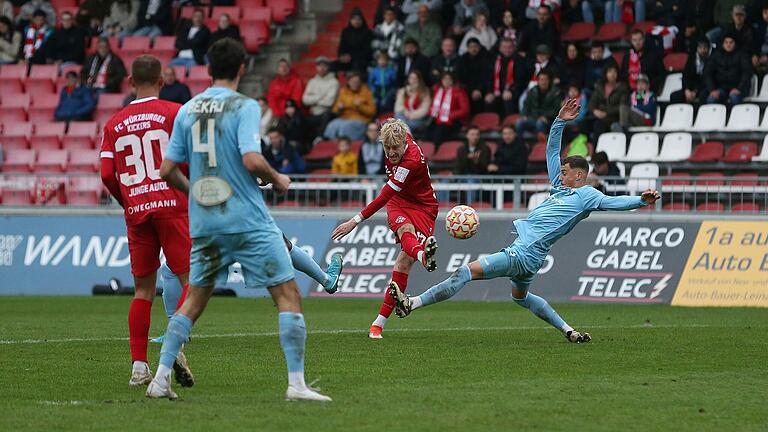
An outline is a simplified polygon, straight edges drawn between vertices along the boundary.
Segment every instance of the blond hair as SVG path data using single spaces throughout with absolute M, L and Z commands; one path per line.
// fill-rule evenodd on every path
M 380 129 L 380 139 L 383 144 L 388 146 L 399 145 L 405 145 L 406 141 L 406 136 L 409 132 L 408 126 L 401 120 L 394 118 L 388 118 L 382 125 Z

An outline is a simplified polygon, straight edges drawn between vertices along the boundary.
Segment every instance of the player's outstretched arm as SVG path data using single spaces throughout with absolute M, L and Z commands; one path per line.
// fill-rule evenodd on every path
M 601 201 L 598 207 L 601 210 L 615 210 L 619 211 L 624 210 L 631 210 L 655 203 L 656 201 L 660 199 L 660 195 L 656 190 L 648 189 L 639 196 L 604 196 Z
M 560 182 L 559 178 L 561 167 L 561 162 L 560 157 L 562 137 L 563 132 L 566 122 L 575 119 L 578 115 L 580 108 L 578 99 L 571 98 L 565 101 L 559 112 L 557 117 L 552 123 L 547 143 L 547 169 L 550 182 L 553 186 L 559 186 Z
M 242 155 L 243 164 L 248 171 L 258 176 L 260 185 L 272 184 L 273 189 L 277 194 L 285 194 L 290 186 L 291 181 L 289 177 L 274 170 L 264 157 L 259 152 L 248 152 Z
M 181 191 L 187 195 L 189 191 L 189 180 L 180 170 L 176 162 L 168 159 L 164 159 L 161 164 L 160 173 L 162 179 L 176 189 Z

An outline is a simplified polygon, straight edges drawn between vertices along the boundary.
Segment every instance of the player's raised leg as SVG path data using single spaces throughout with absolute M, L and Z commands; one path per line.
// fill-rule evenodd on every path
M 338 286 L 339 278 L 343 270 L 343 261 L 342 256 L 339 252 L 333 255 L 326 271 L 323 271 L 316 261 L 300 247 L 295 247 L 289 239 L 283 233 L 283 239 L 289 251 L 292 263 L 295 268 L 309 276 L 324 287 L 325 291 L 331 294 L 336 293 Z

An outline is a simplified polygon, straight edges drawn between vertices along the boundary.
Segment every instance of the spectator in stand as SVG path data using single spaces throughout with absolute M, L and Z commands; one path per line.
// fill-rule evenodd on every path
M 374 20 L 376 24 L 381 23 L 384 19 L 384 13 L 387 8 L 393 9 L 396 13 L 396 20 L 402 23 L 404 23 L 406 19 L 406 15 L 402 9 L 404 5 L 404 0 L 380 0 L 377 9 Z
M 757 58 L 757 61 L 755 65 L 756 71 L 761 76 L 768 73 L 768 1 L 761 8 L 761 18 L 758 23 L 755 24 L 755 28 L 752 51 Z
M 78 27 L 85 29 L 96 26 L 94 27 L 102 28 L 104 19 L 110 10 L 111 1 L 101 0 L 86 0 L 81 2 L 77 12 L 76 21 Z M 101 34 L 102 32 L 97 33 Z
M 332 160 L 331 173 L 334 175 L 345 175 L 349 176 L 358 175 L 359 167 L 358 155 L 352 151 L 351 138 L 344 136 L 338 138 L 338 151 L 334 156 Z
M 708 95 L 706 99 L 707 103 L 729 103 L 733 105 L 741 103 L 744 97 L 749 93 L 751 77 L 753 73 L 752 66 L 746 54 L 738 50 L 735 39 L 732 34 L 726 34 L 723 39 L 722 47 L 713 53 L 705 68 L 704 74 Z
M 488 24 L 486 15 L 482 14 L 476 14 L 473 26 L 465 34 L 459 48 L 459 54 L 462 55 L 467 52 L 467 41 L 472 38 L 476 38 L 486 50 L 491 51 L 496 45 L 498 38 L 495 32 Z
M 584 0 L 581 4 L 581 10 L 584 22 L 595 23 L 594 13 L 595 9 L 599 7 L 603 9 L 604 22 L 607 23 L 621 22 L 623 10 L 622 3 L 616 0 Z
M 702 37 L 698 43 L 695 53 L 689 56 L 684 69 L 682 78 L 683 88 L 674 92 L 670 96 L 670 103 L 703 103 L 707 94 L 704 73 L 712 51 L 711 44 L 706 37 Z
M 358 175 L 385 175 L 385 159 L 383 147 L 378 138 L 379 134 L 379 125 L 375 122 L 368 122 L 366 133 L 358 153 Z
M 43 11 L 44 20 L 47 26 L 51 27 L 56 24 L 56 12 L 50 1 L 46 0 L 29 0 L 22 5 L 16 18 L 16 23 L 19 28 L 23 28 L 30 24 L 33 21 L 35 12 L 39 11 Z
M 565 91 L 570 83 L 577 82 L 582 82 L 586 73 L 586 64 L 580 53 L 578 48 L 575 43 L 567 43 L 565 51 L 566 55 L 561 67 L 560 68 L 560 82 L 561 86 Z
M 274 117 L 278 118 L 283 116 L 286 101 L 290 99 L 297 102 L 302 100 L 303 92 L 303 84 L 300 78 L 292 68 L 288 60 L 284 59 L 278 60 L 277 74 L 270 83 L 267 95 L 268 102 Z
M 383 21 L 374 27 L 372 46 L 373 52 L 384 51 L 389 55 L 390 59 L 395 60 L 399 57 L 401 53 L 405 28 L 403 24 L 396 20 L 396 11 L 392 8 L 387 8 L 384 12 Z
M 605 48 L 602 42 L 593 41 L 590 50 L 590 56 L 585 65 L 585 74 L 583 80 L 584 85 L 583 90 L 589 97 L 594 90 L 595 86 L 604 76 L 605 69 L 608 64 L 612 64 L 616 65 L 615 61 L 611 55 L 605 52 Z
M 161 35 L 169 28 L 172 21 L 172 0 L 141 0 L 140 6 L 137 14 L 138 18 L 137 28 L 132 36 L 148 36 L 153 38 Z
M 267 133 L 268 139 L 262 153 L 274 170 L 282 174 L 301 174 L 305 172 L 306 168 L 305 162 L 294 148 L 286 142 L 280 130 L 276 128 L 271 128 Z
M 3 15 L 4 16 L 0 16 L 0 64 L 15 64 L 18 60 L 18 56 L 21 46 L 21 34 L 14 30 L 12 22 L 9 18 Z
M 595 90 L 590 98 L 588 108 L 588 118 L 591 123 L 593 136 L 593 142 L 596 142 L 599 135 L 613 128 L 620 129 L 618 123 L 620 119 L 620 106 L 627 100 L 629 91 L 628 87 L 625 82 L 619 80 L 618 68 L 612 63 L 606 66 L 603 80 L 597 83 Z
M 538 76 L 538 84 L 530 90 L 524 103 L 521 115 L 516 124 L 517 133 L 522 136 L 527 130 L 534 129 L 539 135 L 539 140 L 546 135 L 551 123 L 557 114 L 561 106 L 562 96 L 559 88 L 553 84 L 551 72 L 543 69 Z
M 427 12 L 431 14 L 439 14 L 444 3 L 449 3 L 441 0 L 405 0 L 402 5 L 402 12 L 406 14 L 405 23 L 406 25 L 416 23 L 419 18 L 418 13 L 421 8 L 426 8 Z
M 582 88 L 579 82 L 575 81 L 568 85 L 566 90 L 566 94 L 564 100 L 573 99 L 578 99 L 581 108 L 577 117 L 569 122 L 569 125 L 579 126 L 583 121 L 586 117 L 587 113 L 588 99 L 587 95 L 582 91 Z
M 543 71 L 548 71 L 551 79 L 550 84 L 558 87 L 560 82 L 559 75 L 560 67 L 552 57 L 552 52 L 548 46 L 542 44 L 537 48 L 535 57 L 531 58 L 529 56 L 527 63 L 527 70 L 525 76 L 529 78 L 520 99 L 519 108 L 521 111 L 529 91 L 538 84 L 538 76 Z
M 373 33 L 368 26 L 362 13 L 359 8 L 354 8 L 351 13 L 348 26 L 342 30 L 338 51 L 338 59 L 335 65 L 335 71 L 366 71 L 372 59 L 372 54 L 371 43 L 373 39 Z
M 441 77 L 440 84 L 436 85 L 433 91 L 433 98 L 430 110 L 430 115 L 432 119 L 432 140 L 437 147 L 443 142 L 452 138 L 461 130 L 462 124 L 468 120 L 470 112 L 470 104 L 468 96 L 462 87 L 456 85 L 453 74 L 446 72 Z
M 73 71 L 68 71 L 65 76 L 68 84 L 61 90 L 59 102 L 55 112 L 55 121 L 89 121 L 96 107 L 96 101 L 91 90 L 78 83 L 78 78 L 77 73 Z
M 268 131 L 277 126 L 277 120 L 273 116 L 272 112 L 265 97 L 262 96 L 256 99 L 259 105 L 261 114 L 260 126 L 260 130 L 262 134 L 262 138 L 265 142 L 269 141 Z
M 24 40 L 22 48 L 22 62 L 25 63 L 32 62 L 32 60 L 38 51 L 48 39 L 53 32 L 53 31 L 46 23 L 45 19 L 46 15 L 42 10 L 36 10 L 33 14 L 31 23 L 23 30 Z
M 231 17 L 227 14 L 222 14 L 219 18 L 217 27 L 216 31 L 212 33 L 211 38 L 211 44 L 221 39 L 228 38 L 233 39 L 237 41 L 242 41 L 239 27 L 231 22 Z
M 714 20 L 714 27 L 709 27 L 701 29 L 706 33 L 707 38 L 714 44 L 718 44 L 721 42 L 723 31 L 733 20 L 733 8 L 737 5 L 743 5 L 751 0 L 714 0 L 712 15 Z
M 464 141 L 464 145 L 458 149 L 454 173 L 458 175 L 484 175 L 488 173 L 488 168 L 491 161 L 491 152 L 489 147 L 484 141 L 480 139 L 480 129 L 476 126 L 470 125 L 467 129 Z
M 397 88 L 396 85 L 397 69 L 390 63 L 388 54 L 382 51 L 377 54 L 376 58 L 377 66 L 369 68 L 368 79 L 368 85 L 374 96 L 377 112 L 378 114 L 389 112 L 393 110 Z
M 408 74 L 413 71 L 419 71 L 423 78 L 429 76 L 430 64 L 430 60 L 420 52 L 418 43 L 413 39 L 406 39 L 404 46 L 404 55 L 398 59 L 397 76 L 397 86 L 400 87 L 404 85 Z
M 582 3 L 588 0 L 564 0 L 561 8 L 559 9 L 560 13 L 560 25 L 566 27 L 578 22 L 585 22 L 582 11 Z
M 629 103 L 620 105 L 620 123 L 622 127 L 639 126 L 651 126 L 655 124 L 657 103 L 655 94 L 651 91 L 648 77 L 642 74 L 637 77 L 637 90 L 630 92 Z
M 502 23 L 496 30 L 497 34 L 499 40 L 509 39 L 517 43 L 518 41 L 519 32 L 515 24 L 514 16 L 512 10 L 505 10 L 503 14 Z
M 458 0 L 454 7 L 455 12 L 453 24 L 451 31 L 456 35 L 464 34 L 470 27 L 473 23 L 476 15 L 481 14 L 488 16 L 489 10 L 484 0 Z
M 303 93 L 302 100 L 304 106 L 308 108 L 309 112 L 308 123 L 312 130 L 313 135 L 317 136 L 322 134 L 327 124 L 332 118 L 332 109 L 339 91 L 339 82 L 333 74 L 329 73 L 330 63 L 328 58 L 322 56 L 315 59 L 316 69 L 316 74 L 308 83 Z
M 310 150 L 307 145 L 307 130 L 306 119 L 303 113 L 298 107 L 295 101 L 288 99 L 285 104 L 284 115 L 278 119 L 277 127 L 290 145 L 304 155 Z
M 510 125 L 505 125 L 502 129 L 501 134 L 502 138 L 493 156 L 493 162 L 488 165 L 488 172 L 493 174 L 502 175 L 526 175 L 528 156 L 528 149 L 521 137 L 517 135 L 515 128 Z
M 339 116 L 328 123 L 323 135 L 330 140 L 342 136 L 347 136 L 354 140 L 363 139 L 367 123 L 371 121 L 376 113 L 376 107 L 371 91 L 362 81 L 360 74 L 352 70 L 348 75 L 347 85 L 341 89 L 332 111 Z
M 686 51 L 693 51 L 698 39 L 704 37 L 707 31 L 715 27 L 713 13 L 715 0 L 692 0 L 687 2 L 685 9 L 686 14 L 683 44 Z
M 665 71 L 663 63 L 663 54 L 657 50 L 653 50 L 650 46 L 646 46 L 646 42 L 645 35 L 642 30 L 636 29 L 632 31 L 630 40 L 631 46 L 628 52 L 624 57 L 621 72 L 621 80 L 627 82 L 631 90 L 635 90 L 637 77 L 641 74 L 647 75 L 650 80 L 652 90 L 656 93 L 663 83 L 665 76 Z
M 482 111 L 484 107 L 484 96 L 489 90 L 488 78 L 489 74 L 491 60 L 488 53 L 482 47 L 477 39 L 470 39 L 467 44 L 468 48 L 467 53 L 460 57 L 457 67 L 457 73 L 459 82 L 469 94 L 471 109 L 473 113 Z
M 414 135 L 421 135 L 428 124 L 429 120 L 429 111 L 431 104 L 431 98 L 430 93 L 421 76 L 418 71 L 412 71 L 408 76 L 406 85 L 398 90 L 394 109 L 396 118 L 404 121 Z
M 603 151 L 601 151 L 594 154 L 591 159 L 593 167 L 592 171 L 597 177 L 598 183 L 601 177 L 617 177 L 613 179 L 606 179 L 604 183 L 611 184 L 620 184 L 625 182 L 618 177 L 621 177 L 621 172 L 616 163 L 609 160 L 607 153 Z
M 175 102 L 180 104 L 184 104 L 191 99 L 191 93 L 189 87 L 185 84 L 178 81 L 176 75 L 174 68 L 170 67 L 165 67 L 163 70 L 162 75 L 164 83 L 160 90 L 159 99 Z
M 121 58 L 111 51 L 108 39 L 104 38 L 100 38 L 97 43 L 96 52 L 86 59 L 81 70 L 81 78 L 83 85 L 99 93 L 103 92 L 108 93 L 120 93 L 123 81 L 128 74 Z
M 542 45 L 546 45 L 553 51 L 560 47 L 560 36 L 553 18 L 551 10 L 548 6 L 541 6 L 537 8 L 536 19 L 528 24 L 523 31 L 520 38 L 519 49 L 522 55 L 534 56 L 538 46 Z
M 723 29 L 723 34 L 731 34 L 734 38 L 737 46 L 742 51 L 752 56 L 753 65 L 756 65 L 758 61 L 757 55 L 752 53 L 756 38 L 755 36 L 753 27 L 746 23 L 746 7 L 740 4 L 733 7 L 732 22 Z
M 438 82 L 442 73 L 445 72 L 451 72 L 455 74 L 459 58 L 457 52 L 455 40 L 451 37 L 444 37 L 441 43 L 441 49 L 439 54 L 432 58 L 431 63 L 431 77 L 424 77 L 428 84 L 432 82 Z
M 52 63 L 59 65 L 64 64 L 82 64 L 85 54 L 85 32 L 74 24 L 74 16 L 69 12 L 65 12 L 61 14 L 61 27 L 53 31 L 51 35 L 40 48 L 33 58 L 32 62 L 37 64 Z
M 510 39 L 504 39 L 500 42 L 498 52 L 491 64 L 490 73 L 485 79 L 490 82 L 485 97 L 485 111 L 491 111 L 499 113 L 505 116 L 518 111 L 518 101 L 527 83 L 525 59 L 519 56 L 516 52 L 515 42 Z
M 112 36 L 123 37 L 131 34 L 136 29 L 138 22 L 139 0 L 116 0 L 111 4 L 108 14 L 104 17 L 103 26 L 104 31 L 102 36 Z
M 528 20 L 532 20 L 536 19 L 537 15 L 537 9 L 541 6 L 545 6 L 549 8 L 553 12 L 561 7 L 560 6 L 561 0 L 527 0 L 527 6 L 525 10 L 525 16 Z
M 440 26 L 431 19 L 428 7 L 423 4 L 418 10 L 417 14 L 418 18 L 416 22 L 406 25 L 404 37 L 407 44 L 408 39 L 415 41 L 417 45 L 425 56 L 431 57 L 437 54 L 441 42 L 442 32 Z
M 185 66 L 188 68 L 194 65 L 202 65 L 207 64 L 206 53 L 210 44 L 211 34 L 204 21 L 204 12 L 200 9 L 196 9 L 193 13 L 191 21 L 186 20 L 181 23 L 176 34 L 175 48 L 178 50 L 177 55 L 170 63 L 172 65 Z
M 13 22 L 14 15 L 13 14 L 13 5 L 11 0 L 0 0 L 0 16 L 4 16 L 6 17 Z

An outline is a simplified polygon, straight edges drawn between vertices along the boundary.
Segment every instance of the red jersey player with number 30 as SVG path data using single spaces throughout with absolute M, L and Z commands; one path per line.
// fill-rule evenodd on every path
M 430 272 L 435 270 L 437 266 L 435 256 L 437 249 L 436 239 L 433 235 L 438 211 L 438 202 L 433 191 L 427 162 L 421 150 L 412 137 L 405 123 L 396 119 L 389 119 L 381 126 L 380 135 L 386 158 L 386 172 L 388 180 L 378 197 L 350 220 L 338 226 L 332 233 L 332 238 L 337 241 L 345 236 L 364 220 L 370 217 L 386 204 L 389 227 L 395 234 L 403 249 L 396 259 L 391 279 L 404 291 L 407 284 L 408 274 L 414 263 L 418 261 Z M 394 307 L 394 302 L 389 295 L 385 295 L 379 314 L 370 328 L 369 337 L 373 339 L 380 339 L 383 328 Z
M 169 267 L 179 278 L 183 288 L 179 303 L 183 302 L 187 290 L 191 244 L 187 211 L 188 199 L 183 193 L 170 187 L 161 178 L 159 169 L 170 137 L 175 117 L 181 105 L 157 99 L 162 84 L 160 60 L 152 56 L 142 55 L 133 62 L 130 83 L 136 90 L 136 99 L 111 118 L 104 126 L 101 154 L 101 174 L 103 183 L 125 211 L 131 268 L 135 284 L 135 294 L 129 310 L 128 319 L 131 351 L 133 366 L 129 386 L 147 385 L 153 378 L 147 362 L 147 348 L 152 304 L 156 291 L 156 273 L 160 265 L 159 255 L 162 247 Z M 191 386 L 194 381 L 181 352 L 175 366 L 177 380 L 184 386 Z

